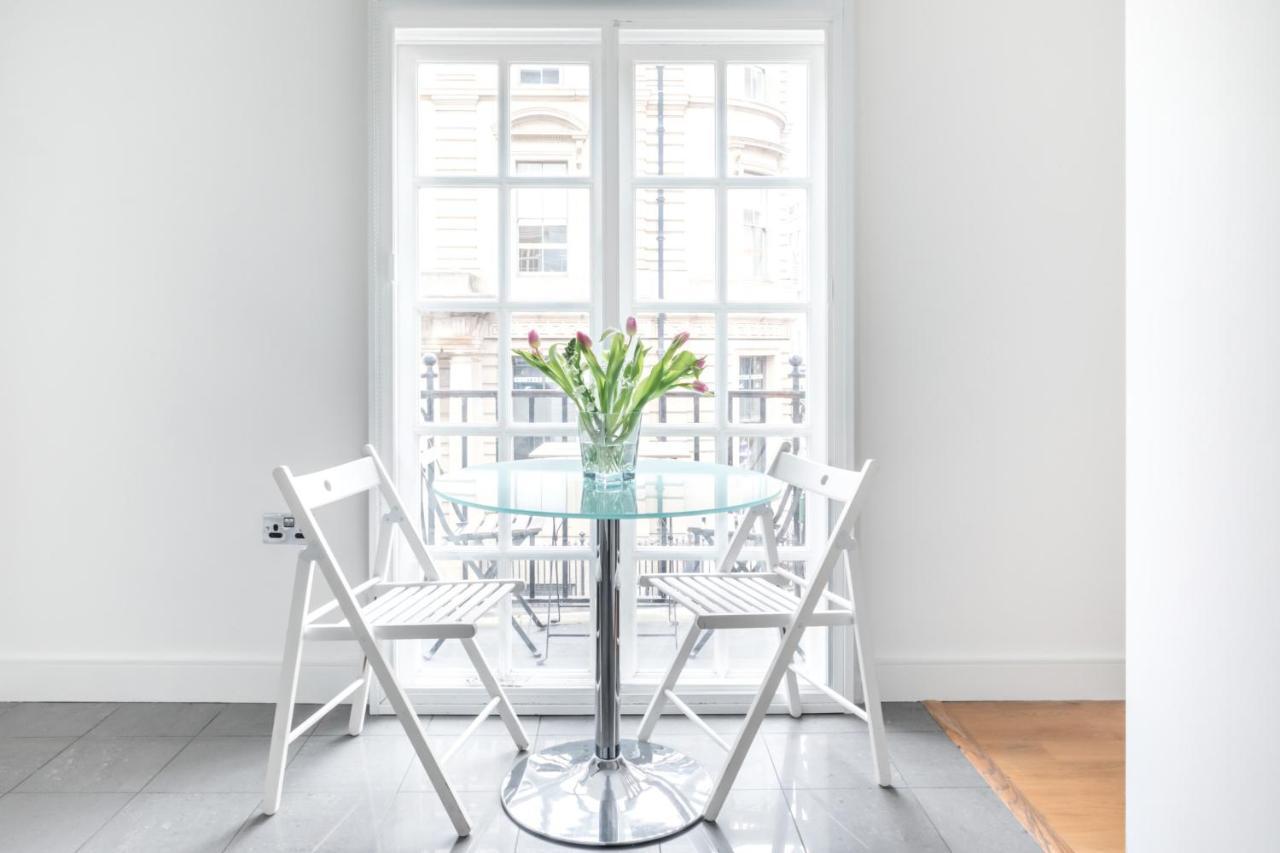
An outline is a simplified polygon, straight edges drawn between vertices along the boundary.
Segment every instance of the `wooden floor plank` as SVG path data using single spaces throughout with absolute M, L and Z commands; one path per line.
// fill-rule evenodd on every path
M 925 706 L 1042 847 L 1051 853 L 1117 853 L 1124 850 L 1124 702 L 926 702 Z

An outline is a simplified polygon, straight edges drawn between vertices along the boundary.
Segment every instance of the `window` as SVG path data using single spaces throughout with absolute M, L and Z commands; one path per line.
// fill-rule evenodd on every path
M 764 391 L 767 356 L 739 356 L 739 388 L 743 391 Z M 742 423 L 758 423 L 763 421 L 763 398 L 744 393 L 741 406 Z
M 555 85 L 560 83 L 560 69 L 556 67 L 538 67 L 536 68 L 522 68 L 519 73 L 519 81 L 521 85 Z
M 597 333 L 633 314 L 659 354 L 682 332 L 710 362 L 704 376 L 715 397 L 673 392 L 646 412 L 641 455 L 765 468 L 784 442 L 802 454 L 825 457 L 825 412 L 814 393 L 825 377 L 825 135 L 810 115 L 824 76 L 821 33 L 719 39 L 715 33 L 622 29 L 615 30 L 501 30 L 488 43 L 479 29 L 452 40 L 451 31 L 416 31 L 396 48 L 396 143 L 393 176 L 396 278 L 415 285 L 396 288 L 395 427 L 399 481 L 413 484 L 419 519 L 445 576 L 509 576 L 524 579 L 526 590 L 481 627 L 480 644 L 511 691 L 521 695 L 592 688 L 591 525 L 578 519 L 495 517 L 438 501 L 430 484 L 443 471 L 491 460 L 576 456 L 576 412 L 562 393 L 512 354 L 534 328 L 545 341 L 566 340 L 581 328 Z M 714 565 L 738 519 L 719 515 L 631 523 L 623 562 L 632 574 L 732 570 L 757 566 L 762 547 L 749 547 L 738 566 Z M 637 586 L 632 576 L 623 606 L 623 681 L 643 697 L 669 661 L 679 624 L 668 603 Z M 765 632 L 755 641 L 730 643 L 712 635 L 684 676 L 721 696 L 749 696 L 776 642 Z M 800 573 L 824 534 L 826 505 L 793 500 L 782 506 L 783 558 Z M 410 684 L 465 691 L 469 671 L 449 643 L 396 659 Z M 815 630 L 805 637 L 804 666 L 826 676 L 828 638 Z M 607 79 L 602 39 L 616 37 L 614 77 Z M 618 94 L 608 106 L 596 93 Z

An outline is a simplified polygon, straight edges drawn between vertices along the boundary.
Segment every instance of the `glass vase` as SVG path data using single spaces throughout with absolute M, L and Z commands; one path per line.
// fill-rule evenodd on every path
M 634 412 L 628 415 L 592 413 L 580 413 L 578 420 L 578 435 L 583 475 L 597 488 L 618 488 L 634 478 L 641 425 L 641 413 Z

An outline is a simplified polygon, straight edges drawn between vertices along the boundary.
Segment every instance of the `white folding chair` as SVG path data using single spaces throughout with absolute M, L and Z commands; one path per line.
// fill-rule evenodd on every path
M 805 678 L 845 710 L 867 721 L 870 731 L 872 757 L 877 784 L 889 787 L 891 778 L 879 692 L 866 617 L 865 590 L 856 563 L 856 543 L 853 532 L 874 463 L 868 459 L 861 471 L 853 472 L 800 459 L 785 444 L 768 471 L 771 477 L 843 504 L 820 563 L 807 579 L 780 567 L 773 513 L 766 505 L 752 509 L 742 521 L 718 564 L 731 568 L 758 520 L 771 570 L 760 572 L 717 572 L 644 576 L 641 582 L 666 594 L 693 613 L 694 621 L 642 719 L 637 739 L 648 742 L 667 702 L 677 707 L 729 754 L 704 811 L 705 819 L 715 822 L 775 694 L 785 678 L 787 708 L 793 718 L 802 715 L 797 676 Z M 674 693 L 676 682 L 703 630 L 774 628 L 781 633 L 779 645 L 736 739 L 731 746 Z M 805 629 L 811 626 L 853 626 L 865 705 L 858 705 L 806 673 L 793 661 Z M 829 589 L 837 563 L 843 564 L 849 599 Z
M 281 680 L 267 771 L 263 812 L 274 815 L 280 805 L 288 746 L 349 696 L 352 704 L 347 732 L 356 736 L 362 731 L 372 677 L 376 675 L 459 836 L 470 834 L 470 823 L 443 771 L 444 764 L 496 708 L 518 749 L 526 750 L 530 742 L 516 714 L 475 642 L 477 620 L 508 596 L 523 590 L 519 580 L 441 581 L 420 534 L 412 526 L 395 487 L 372 446 L 365 445 L 363 458 L 310 474 L 295 476 L 286 466 L 275 468 L 274 477 L 308 543 L 299 556 L 287 632 Z M 402 639 L 459 639 L 491 698 L 477 717 L 438 759 L 429 747 L 412 705 L 396 678 L 378 641 Z M 375 502 L 379 493 L 389 509 L 381 518 L 374 561 L 369 579 L 351 588 L 313 513 L 314 509 L 367 492 Z M 361 675 L 297 727 L 290 728 L 304 640 L 356 640 L 365 656 Z M 426 577 L 422 582 L 390 582 L 384 579 L 389 567 L 392 539 L 398 527 Z M 310 611 L 312 585 L 317 564 L 334 597 L 331 602 Z

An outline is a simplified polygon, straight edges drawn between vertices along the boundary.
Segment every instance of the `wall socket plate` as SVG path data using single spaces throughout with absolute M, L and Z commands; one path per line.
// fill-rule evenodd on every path
M 282 513 L 263 513 L 262 540 L 265 544 L 306 544 L 308 540 L 298 525 L 295 516 Z

